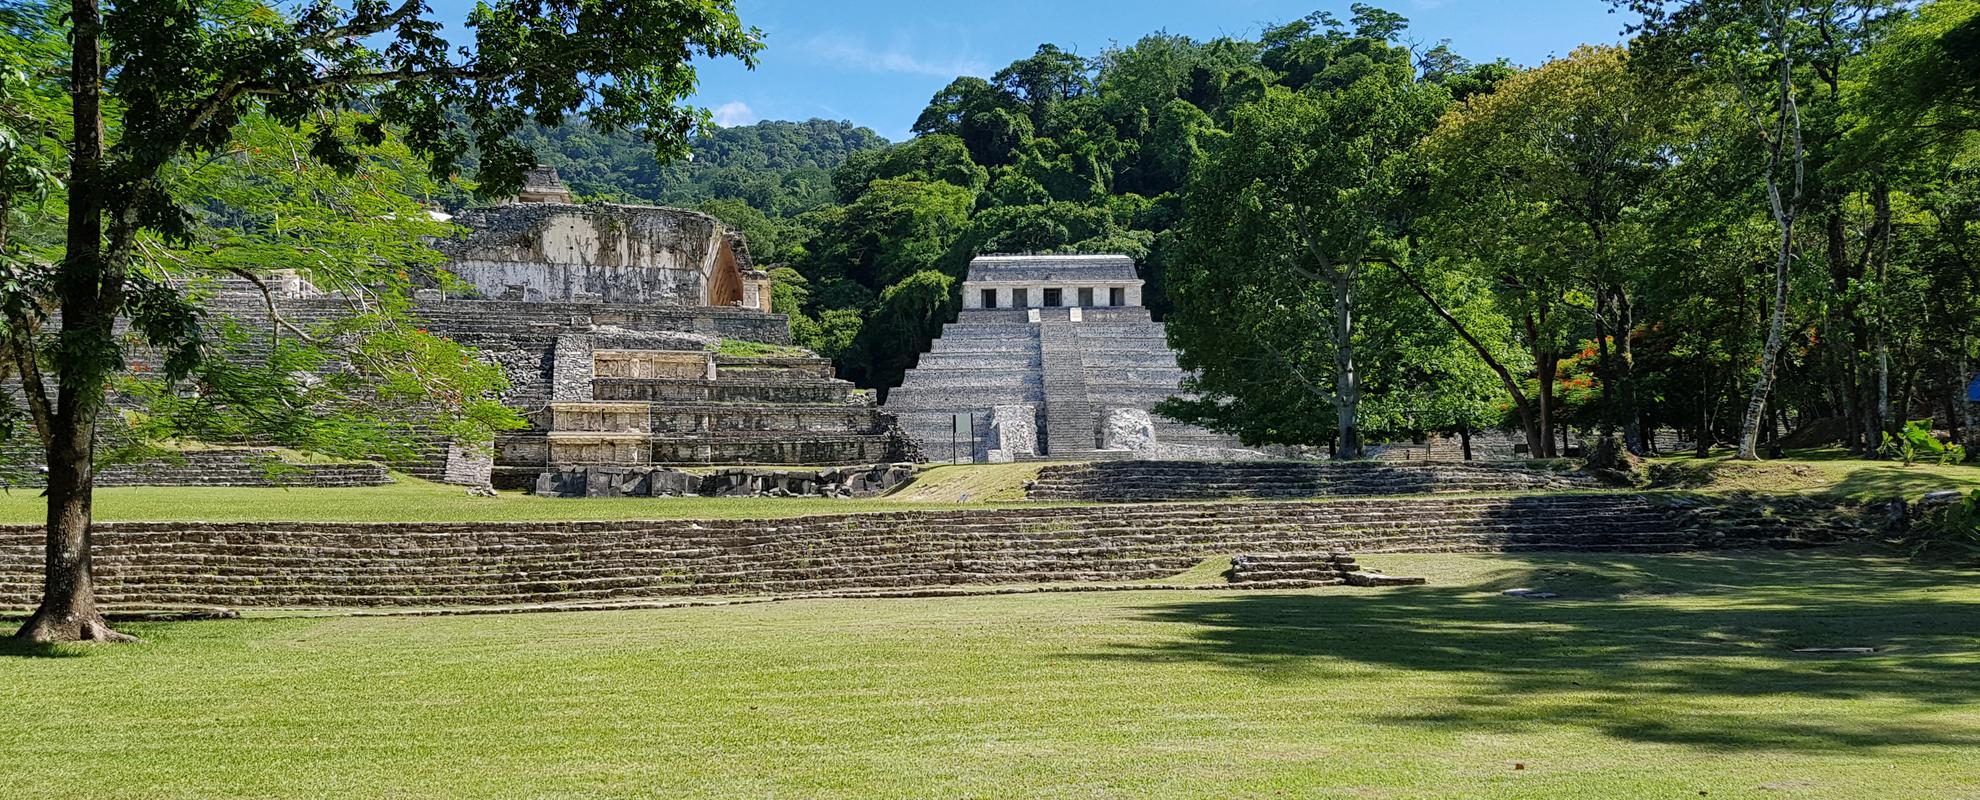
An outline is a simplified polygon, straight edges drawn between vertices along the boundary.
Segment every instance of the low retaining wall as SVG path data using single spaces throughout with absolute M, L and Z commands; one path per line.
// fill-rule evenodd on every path
M 321 463 L 291 463 L 275 451 L 261 448 L 183 451 L 168 459 L 131 464 L 116 464 L 105 467 L 96 474 L 96 486 L 119 486 L 195 487 L 200 486 L 233 487 L 339 488 L 385 485 L 393 482 L 388 470 L 380 464 L 367 462 Z M 40 487 L 46 484 L 38 466 L 32 472 L 20 475 L 12 485 L 19 487 Z
M 1589 474 L 1522 465 L 1472 462 L 1403 464 L 1372 462 L 1223 461 L 1159 461 L 1131 460 L 1046 466 L 1028 491 L 1029 499 L 1098 502 L 1151 502 L 1252 498 L 1285 499 L 1327 497 L 1407 495 L 1442 493 L 1586 490 L 1605 488 L 1603 483 Z
M 1212 555 L 1248 552 L 1472 552 L 1531 550 L 1662 552 L 1724 547 L 1820 545 L 1855 535 L 1855 523 L 1832 507 L 1796 515 L 1763 506 L 1672 504 L 1654 496 L 1616 495 L 1577 496 L 958 510 L 758 520 L 581 523 L 373 524 L 275 523 L 114 523 L 97 526 L 95 560 L 103 602 L 123 606 L 195 605 L 299 607 L 506 605 L 722 594 L 765 594 L 968 585 L 1146 580 L 1182 572 Z M 0 607 L 28 607 L 39 594 L 43 533 L 33 526 L 0 526 Z

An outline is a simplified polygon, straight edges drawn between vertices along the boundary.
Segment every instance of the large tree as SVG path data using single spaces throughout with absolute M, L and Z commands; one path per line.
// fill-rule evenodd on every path
M 1854 296 L 1871 260 L 1881 258 L 1873 242 L 1884 238 L 1871 230 L 1859 237 L 1857 257 L 1852 257 L 1846 198 L 1857 180 L 1880 195 L 1889 188 L 1877 169 L 1840 171 L 1841 81 L 1849 63 L 1881 33 L 1897 4 L 1888 0 L 1820 2 L 1813 0 L 1611 0 L 1642 15 L 1634 61 L 1666 81 L 1712 81 L 1735 91 L 1753 134 L 1766 145 L 1759 161 L 1765 208 L 1778 229 L 1773 260 L 1774 279 L 1764 343 L 1740 428 L 1739 458 L 1758 459 L 1762 428 L 1771 428 L 1778 414 L 1769 414 L 1787 340 L 1796 266 L 1806 260 L 1799 230 L 1810 217 L 1823 225 L 1821 249 L 1837 300 L 1830 313 L 1855 341 L 1845 353 L 1844 382 L 1868 385 L 1887 378 L 1866 378 L 1868 351 L 1882 351 L 1880 321 L 1868 318 Z M 1851 413 L 1883 428 L 1887 402 L 1858 387 L 1845 392 L 1848 404 L 1875 406 L 1869 413 Z
M 513 136 L 528 121 L 551 125 L 576 112 L 605 130 L 637 129 L 662 157 L 678 156 L 706 113 L 680 104 L 695 88 L 694 58 L 734 56 L 753 64 L 760 34 L 740 23 L 729 0 L 501 0 L 476 6 L 466 23 L 475 31 L 471 46 L 455 52 L 421 0 L 339 2 L 317 0 L 295 8 L 248 0 L 203 4 L 156 0 L 72 0 L 65 18 L 68 112 L 65 252 L 57 264 L 8 288 L 29 295 L 60 326 L 41 350 L 53 387 L 32 387 L 27 400 L 44 426 L 48 470 L 46 578 L 42 603 L 17 635 L 35 641 L 126 639 L 107 626 L 95 600 L 90 554 L 93 453 L 109 380 L 127 361 L 116 327 L 123 317 L 165 352 L 188 357 L 198 327 L 187 325 L 174 289 L 132 269 L 145 236 L 186 242 L 194 222 L 160 179 L 169 164 L 223 150 L 255 113 L 311 133 L 309 156 L 335 169 L 357 168 L 356 145 L 381 143 L 390 127 L 438 174 L 450 174 L 470 152 L 477 157 L 481 193 L 512 193 L 536 157 Z M 323 115 L 348 110 L 364 113 L 353 126 L 317 124 Z M 189 374 L 197 359 L 168 356 L 170 371 Z
M 1172 278 L 1176 303 L 1174 338 L 1188 366 L 1198 368 L 1198 389 L 1236 398 L 1256 392 L 1274 371 L 1243 368 L 1248 361 L 1218 356 L 1236 347 L 1276 356 L 1279 379 L 1328 396 L 1334 412 L 1334 440 L 1341 458 L 1359 458 L 1364 452 L 1359 410 L 1363 389 L 1357 352 L 1361 308 L 1356 297 L 1367 265 L 1408 258 L 1399 226 L 1401 185 L 1409 179 L 1410 151 L 1450 102 L 1444 88 L 1417 81 L 1408 64 L 1372 62 L 1358 78 L 1337 86 L 1315 85 L 1299 92 L 1275 87 L 1262 101 L 1236 110 L 1230 137 L 1216 144 L 1188 188 L 1186 218 L 1179 235 L 1183 251 Z M 1297 315 L 1304 346 L 1273 339 L 1287 315 Z M 1315 370 L 1310 353 L 1329 353 L 1328 368 Z M 1312 292 L 1317 289 L 1327 302 L 1315 303 Z
M 1592 320 L 1602 386 L 1601 421 L 1606 435 L 1620 428 L 1631 452 L 1647 452 L 1632 342 L 1643 275 L 1640 251 L 1645 238 L 1645 198 L 1675 160 L 1673 133 L 1677 91 L 1648 83 L 1642 73 L 1627 68 L 1627 51 L 1613 47 L 1585 47 L 1564 58 L 1506 79 L 1453 112 L 1426 143 L 1426 153 L 1435 164 L 1439 242 L 1457 266 L 1484 270 L 1512 315 L 1528 318 L 1535 363 L 1543 368 L 1536 400 L 1527 400 L 1516 387 L 1508 387 L 1523 404 L 1530 444 L 1547 441 L 1552 414 L 1552 370 L 1571 311 Z M 1587 298 L 1578 309 L 1567 298 Z

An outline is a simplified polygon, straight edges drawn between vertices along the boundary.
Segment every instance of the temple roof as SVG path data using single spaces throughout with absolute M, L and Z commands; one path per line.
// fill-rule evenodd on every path
M 971 282 L 1017 282 L 1062 281 L 1088 283 L 1118 283 L 1138 281 L 1134 260 L 1125 255 L 1026 255 L 1022 256 L 982 256 L 971 260 L 967 280 Z

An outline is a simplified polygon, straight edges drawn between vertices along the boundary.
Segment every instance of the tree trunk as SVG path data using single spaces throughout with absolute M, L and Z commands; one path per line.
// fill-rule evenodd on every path
M 1554 432 L 1555 392 L 1555 380 L 1560 358 L 1555 352 L 1545 348 L 1536 348 L 1535 356 L 1538 385 L 1539 423 L 1546 452 L 1534 454 L 1536 458 L 1558 458 L 1563 454 L 1556 449 Z
M 1788 42 L 1787 18 L 1769 7 L 1768 14 L 1774 46 L 1781 48 L 1775 81 L 1779 95 L 1776 127 L 1771 137 L 1771 151 L 1766 172 L 1766 187 L 1771 212 L 1779 228 L 1780 239 L 1775 268 L 1771 318 L 1760 364 L 1760 374 L 1754 385 L 1742 423 L 1742 436 L 1737 456 L 1738 460 L 1759 461 L 1758 442 L 1763 415 L 1773 389 L 1785 335 L 1786 305 L 1789 298 L 1795 227 L 1805 195 L 1806 159 L 1801 114 L 1795 94 L 1794 61 Z M 1791 196 L 1783 190 L 1784 173 L 1791 161 L 1793 186 Z
M 1758 446 L 1761 426 L 1776 375 L 1778 358 L 1783 346 L 1786 310 L 1790 287 L 1789 272 L 1793 254 L 1794 217 L 1787 215 L 1780 218 L 1781 234 L 1774 279 L 1775 283 L 1771 319 L 1760 363 L 1760 374 L 1755 382 L 1742 423 L 1742 436 L 1737 456 L 1738 460 L 1757 461 L 1760 457 Z
M 1969 387 L 1974 380 L 1967 342 L 1963 335 L 1960 340 L 1959 371 L 1954 390 L 1959 405 L 1962 422 L 1966 435 L 1965 442 L 1969 450 L 1969 458 L 1980 457 L 1980 420 L 1976 420 L 1976 406 L 1969 394 Z
M 1846 430 L 1843 444 L 1846 450 L 1853 454 L 1859 454 L 1865 451 L 1862 439 L 1862 411 L 1858 396 L 1859 390 L 1857 376 L 1856 353 L 1852 346 L 1842 356 L 1840 386 Z
M 1354 268 L 1344 267 L 1335 271 L 1332 278 L 1335 302 L 1335 317 L 1333 321 L 1336 368 L 1337 373 L 1335 399 L 1341 458 L 1350 460 L 1364 458 L 1365 452 L 1358 426 L 1358 405 L 1361 392 L 1354 357 L 1353 335 L 1355 331 L 1354 308 Z
M 1638 404 L 1634 371 L 1634 357 L 1631 339 L 1634 325 L 1633 306 L 1624 288 L 1619 285 L 1612 288 L 1613 295 L 1612 310 L 1615 316 L 1613 330 L 1617 372 L 1618 412 L 1623 421 L 1624 443 L 1632 454 L 1639 456 L 1647 455 L 1651 450 L 1642 421 L 1642 414 Z
M 95 422 L 115 359 L 114 321 L 121 303 L 122 263 L 131 233 L 128 222 L 120 219 L 108 254 L 102 237 L 106 202 L 113 194 L 102 167 L 104 144 L 101 116 L 101 15 L 97 0 L 72 0 L 72 115 L 74 134 L 66 255 L 57 275 L 57 293 L 62 305 L 62 357 L 53 364 L 59 378 L 56 406 L 46 451 L 48 467 L 46 553 L 42 603 L 16 636 L 34 642 L 85 641 L 127 641 L 133 638 L 111 630 L 97 606 L 90 554 Z
M 1474 460 L 1471 436 L 1471 430 L 1468 425 L 1460 426 L 1458 433 L 1460 437 L 1462 450 L 1462 457 L 1464 461 L 1469 462 Z
M 1695 439 L 1695 455 L 1699 458 L 1706 458 L 1716 437 L 1713 430 L 1711 410 L 1713 405 L 1712 372 L 1708 357 L 1704 355 L 1701 347 L 1700 363 L 1699 368 L 1701 383 L 1700 389 L 1698 427 Z
M 1597 292 L 1596 305 L 1597 319 L 1595 337 L 1598 352 L 1597 373 L 1602 389 L 1601 402 L 1598 408 L 1598 423 L 1599 439 L 1604 444 L 1612 443 L 1616 433 L 1619 395 L 1618 384 L 1618 372 L 1610 339 L 1610 299 L 1605 289 Z

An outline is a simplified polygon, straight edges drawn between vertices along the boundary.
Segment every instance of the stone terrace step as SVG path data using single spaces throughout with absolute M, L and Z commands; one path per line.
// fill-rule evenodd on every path
M 1305 503 L 1182 504 L 924 511 L 768 520 L 384 524 L 264 523 L 225 525 L 190 523 L 106 523 L 97 528 L 96 564 L 105 601 L 115 604 L 192 604 L 242 606 L 486 605 L 719 594 L 773 594 L 822 590 L 1146 580 L 1182 572 L 1214 554 L 1257 553 L 1257 586 L 1288 586 L 1327 580 L 1300 553 L 1521 551 L 1664 552 L 1728 546 L 1808 546 L 1847 536 L 1846 526 L 1775 518 L 1743 506 L 1684 508 L 1630 493 L 1502 498 L 1402 498 Z M 0 606 L 26 606 L 39 589 L 41 533 L 33 526 L 0 527 Z M 1694 522 L 1708 511 L 1733 522 L 1702 530 Z

